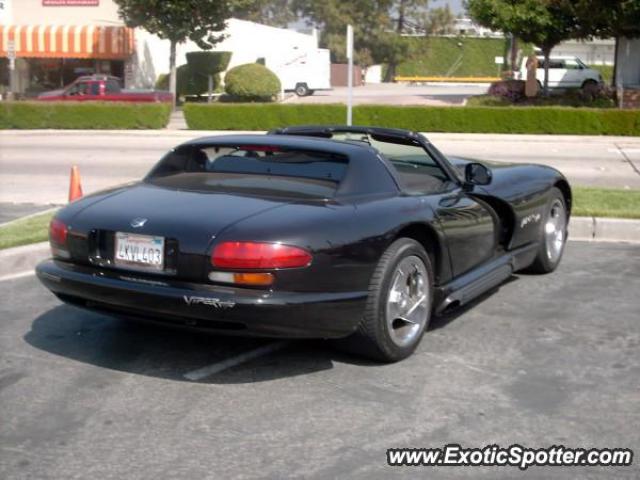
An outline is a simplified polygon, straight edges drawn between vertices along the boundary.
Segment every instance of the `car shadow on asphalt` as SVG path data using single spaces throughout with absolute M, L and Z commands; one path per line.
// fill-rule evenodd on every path
M 429 326 L 429 330 L 435 330 L 443 328 L 459 317 L 463 315 L 490 298 L 495 294 L 503 287 L 511 283 L 519 280 L 518 275 L 512 275 L 500 284 L 484 293 L 462 306 L 456 307 L 450 310 L 447 310 L 439 315 L 433 317 Z
M 194 382 L 185 377 L 187 373 L 231 359 L 274 342 L 275 340 L 215 335 L 162 326 L 144 324 L 128 321 L 66 305 L 59 305 L 35 318 L 23 339 L 30 345 L 43 351 L 78 362 L 116 371 L 177 381 Z M 288 342 L 281 349 L 198 380 L 198 383 L 223 384 L 238 384 L 264 382 L 283 378 L 308 375 L 332 369 L 336 363 L 375 368 L 384 367 L 384 364 L 342 351 L 332 342 L 317 340 L 296 340 Z M 430 325 L 430 330 L 443 328 L 450 323 L 490 297 L 499 290 L 500 285 L 467 304 L 433 318 Z M 518 278 L 512 275 L 502 286 Z
M 262 339 L 216 335 L 132 322 L 66 305 L 58 305 L 33 320 L 30 331 L 24 335 L 24 340 L 33 347 L 49 353 L 83 363 L 117 371 L 178 381 L 190 381 L 184 375 L 189 372 L 224 361 L 274 342 L 274 339 Z M 335 362 L 367 366 L 381 365 L 333 349 L 329 343 L 321 340 L 298 340 L 289 342 L 281 349 L 200 380 L 199 383 L 251 383 L 309 374 L 332 369 Z

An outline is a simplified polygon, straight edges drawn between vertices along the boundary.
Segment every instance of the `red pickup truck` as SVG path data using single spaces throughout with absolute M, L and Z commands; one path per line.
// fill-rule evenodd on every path
M 79 77 L 74 82 L 63 89 L 46 92 L 40 94 L 37 99 L 41 101 L 107 101 L 130 102 L 173 102 L 173 95 L 166 91 L 124 90 L 120 88 L 119 78 L 105 75 L 92 75 Z

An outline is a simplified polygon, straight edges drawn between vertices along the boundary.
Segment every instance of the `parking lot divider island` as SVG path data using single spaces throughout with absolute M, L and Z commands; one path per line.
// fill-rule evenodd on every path
M 152 129 L 163 129 L 168 124 L 171 111 L 170 105 L 161 103 L 79 102 L 0 102 L 0 129 Z
M 354 124 L 407 129 L 418 131 L 458 133 L 495 133 L 640 136 L 640 110 L 595 109 L 585 108 L 551 107 L 437 107 L 363 105 L 354 107 Z M 346 116 L 346 107 L 340 104 L 316 105 L 263 104 L 259 103 L 235 104 L 220 103 L 211 105 L 197 104 L 186 104 L 183 109 L 188 128 L 198 130 L 264 130 L 291 125 L 312 124 L 344 124 Z

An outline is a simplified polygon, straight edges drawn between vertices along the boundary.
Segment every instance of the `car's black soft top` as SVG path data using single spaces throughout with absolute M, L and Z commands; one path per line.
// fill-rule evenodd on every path
M 261 135 L 257 134 L 236 134 L 204 137 L 187 142 L 182 146 L 194 146 L 198 147 L 213 146 L 266 146 L 283 147 L 292 149 L 325 152 L 344 156 L 349 159 L 349 168 L 336 193 L 336 197 L 357 195 L 395 193 L 399 192 L 399 187 L 385 162 L 380 157 L 376 149 L 366 144 L 353 143 L 309 136 L 274 134 Z

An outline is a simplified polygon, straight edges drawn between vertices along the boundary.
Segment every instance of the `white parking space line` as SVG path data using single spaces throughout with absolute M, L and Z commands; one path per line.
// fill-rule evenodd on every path
M 230 368 L 262 356 L 272 353 L 285 347 L 290 342 L 284 341 L 279 341 L 268 344 L 241 354 L 207 366 L 186 373 L 182 376 L 189 380 L 196 381 L 200 380 Z
M 35 275 L 35 271 L 33 270 L 26 270 L 28 271 L 17 272 L 17 273 L 0 276 L 0 282 L 8 281 L 17 279 L 30 276 Z

